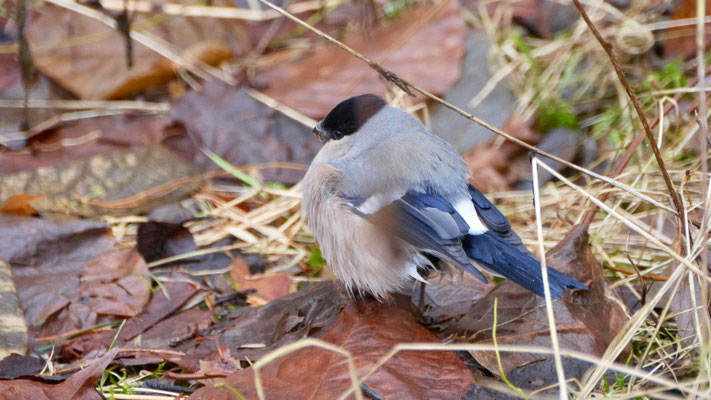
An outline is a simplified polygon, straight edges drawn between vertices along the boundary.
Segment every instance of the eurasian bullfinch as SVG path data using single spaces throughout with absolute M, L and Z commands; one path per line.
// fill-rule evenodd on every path
M 323 257 L 335 274 L 351 292 L 368 293 L 379 299 L 387 298 L 389 293 L 406 289 L 413 279 L 422 281 L 421 272 L 437 265 L 441 261 L 459 268 L 486 282 L 481 270 L 507 278 L 540 296 L 544 293 L 540 263 L 525 247 L 504 216 L 484 195 L 468 182 L 470 175 L 464 160 L 450 145 L 432 133 L 409 113 L 389 105 L 377 95 L 367 94 L 348 99 L 337 105 L 313 130 L 324 145 L 311 164 L 303 181 L 302 213 L 320 246 Z M 560 297 L 565 289 L 588 289 L 582 283 L 549 267 L 548 274 L 552 298 Z

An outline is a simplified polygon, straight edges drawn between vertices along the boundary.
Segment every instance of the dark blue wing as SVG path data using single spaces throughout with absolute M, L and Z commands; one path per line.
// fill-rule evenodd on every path
M 473 186 L 469 184 L 469 192 L 479 216 L 488 229 L 523 252 L 528 254 L 532 254 L 525 246 L 522 242 L 521 238 L 512 230 L 509 222 L 503 214 L 477 189 Z

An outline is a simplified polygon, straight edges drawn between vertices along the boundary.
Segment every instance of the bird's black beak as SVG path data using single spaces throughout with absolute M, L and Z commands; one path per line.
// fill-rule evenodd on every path
M 321 128 L 321 124 L 320 122 L 314 127 L 313 132 L 318 138 L 320 142 L 324 143 L 325 139 L 327 139 L 327 138 L 325 134 L 322 130 Z

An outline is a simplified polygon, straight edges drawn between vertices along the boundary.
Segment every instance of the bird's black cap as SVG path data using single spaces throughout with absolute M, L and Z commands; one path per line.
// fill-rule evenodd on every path
M 365 94 L 349 98 L 341 102 L 314 128 L 314 132 L 322 141 L 337 140 L 356 132 L 374 115 L 387 104 L 384 100 L 378 96 L 373 94 Z

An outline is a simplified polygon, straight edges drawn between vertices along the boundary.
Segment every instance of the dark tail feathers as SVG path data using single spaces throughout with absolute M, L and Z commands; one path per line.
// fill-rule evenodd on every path
M 540 265 L 540 261 L 525 253 L 503 239 L 490 232 L 478 235 L 468 235 L 463 241 L 463 248 L 468 256 L 484 266 L 540 296 L 544 296 L 544 291 Z M 573 278 L 549 267 L 548 273 L 551 295 L 554 299 L 562 295 L 565 288 L 587 290 L 586 286 Z

